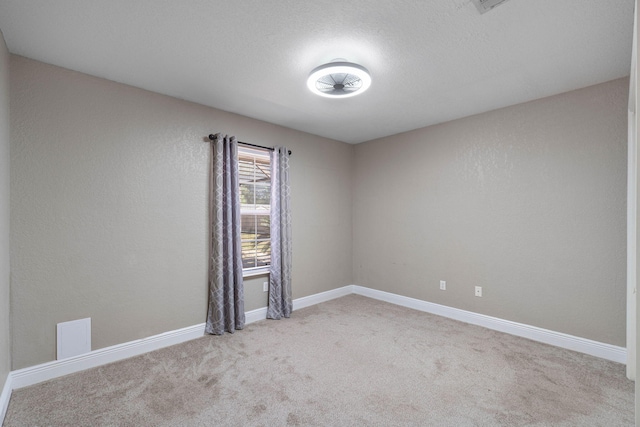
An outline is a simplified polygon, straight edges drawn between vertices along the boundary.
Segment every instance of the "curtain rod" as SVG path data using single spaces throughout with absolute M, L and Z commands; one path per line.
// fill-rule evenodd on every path
M 272 151 L 274 151 L 274 147 L 269 147 L 261 146 L 256 144 L 248 143 L 240 141 L 237 141 L 238 144 L 242 144 L 242 145 L 265 149 Z M 215 138 L 215 134 L 209 134 L 209 138 L 212 142 Z M 293 151 L 289 150 L 288 149 L 288 154 L 291 155 Z

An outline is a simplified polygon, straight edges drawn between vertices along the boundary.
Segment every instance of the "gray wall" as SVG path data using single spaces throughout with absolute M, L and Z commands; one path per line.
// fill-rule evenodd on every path
M 241 139 L 266 145 L 283 144 L 294 150 L 292 165 L 294 256 L 294 299 L 353 283 L 621 346 L 625 339 L 625 252 L 626 120 L 627 79 L 620 80 L 367 143 L 351 146 L 11 55 L 11 225 L 13 370 L 55 359 L 55 323 L 91 316 L 95 349 L 203 322 L 206 308 L 208 144 L 202 138 L 215 130 L 235 134 Z M 266 306 L 262 277 L 246 280 L 247 310 Z M 484 298 L 473 298 L 474 285 L 484 286 Z M 438 291 L 438 280 L 447 280 L 448 291 Z
M 0 31 L 0 391 L 3 387 L 11 367 L 10 343 L 11 339 L 10 330 L 10 248 L 9 243 L 10 227 L 10 177 L 9 166 L 10 162 L 9 99 L 9 80 L 10 58 L 2 33 Z
M 356 284 L 518 322 L 620 346 L 625 346 L 626 248 L 626 160 L 628 79 L 619 80 L 366 143 L 355 146 L 354 207 L 354 278 Z M 475 285 L 483 286 L 484 297 L 473 297 Z M 439 291 L 439 280 L 447 280 L 447 291 Z
M 13 55 L 11 59 L 11 225 L 13 370 L 55 359 L 55 323 L 91 316 L 93 349 L 104 347 L 204 322 L 207 302 L 207 203 L 209 144 L 202 139 L 212 132 L 234 133 L 240 140 L 266 145 L 284 144 L 294 152 L 291 165 L 294 254 L 294 299 L 352 283 L 351 217 L 350 212 L 353 146 L 89 76 Z M 263 277 L 246 281 L 247 310 L 266 306 L 266 295 L 262 291 Z

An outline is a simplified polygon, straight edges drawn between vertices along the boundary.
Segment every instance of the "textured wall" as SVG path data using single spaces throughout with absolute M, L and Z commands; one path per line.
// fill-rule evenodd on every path
M 55 359 L 55 323 L 92 316 L 94 349 L 203 322 L 206 306 L 208 145 L 202 138 L 212 131 L 235 133 L 240 139 L 268 145 L 285 144 L 293 150 L 294 299 L 352 283 L 352 269 L 357 284 L 624 346 L 625 286 L 626 79 L 362 144 L 355 147 L 25 59 L 11 56 L 11 214 L 13 369 Z M 265 306 L 260 277 L 246 281 L 247 310 Z M 473 285 L 483 285 L 485 297 L 472 297 Z M 441 278 L 449 283 L 447 292 L 437 290 Z
M 9 169 L 10 157 L 9 104 L 9 80 L 10 58 L 2 33 L 0 31 L 0 390 L 4 385 L 6 378 L 11 366 L 10 343 L 10 250 L 9 244 L 10 206 L 10 174 Z
M 355 150 L 354 197 L 354 278 L 356 284 L 621 346 L 625 346 L 625 308 L 626 158 L 628 79 L 619 79 L 611 82 L 358 145 Z M 473 297 L 475 285 L 483 286 L 483 298 Z M 439 291 L 439 280 L 447 280 L 447 291 Z
M 350 202 L 353 146 L 340 143 L 48 65 L 20 57 L 11 56 L 11 164 L 13 369 L 20 368 L 55 359 L 55 323 L 91 316 L 95 349 L 205 322 L 207 298 L 207 203 L 209 144 L 202 140 L 210 133 L 218 131 L 237 135 L 240 140 L 267 145 L 284 144 L 293 150 L 291 170 L 294 249 L 293 290 L 294 299 L 352 283 Z M 263 277 L 247 281 L 247 309 L 262 307 L 267 302 L 261 286 Z

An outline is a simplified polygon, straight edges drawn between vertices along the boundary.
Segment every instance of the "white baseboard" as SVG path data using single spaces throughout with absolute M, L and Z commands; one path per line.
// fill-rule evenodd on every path
M 153 336 L 92 351 L 85 354 L 42 364 L 18 370 L 12 372 L 12 388 L 17 389 L 58 377 L 132 357 L 165 347 L 183 342 L 203 336 L 205 323 L 168 332 Z
M 353 293 L 353 285 L 349 285 L 343 287 L 300 298 L 293 300 L 293 311 L 297 310 L 314 305 L 351 294 Z
M 626 363 L 626 349 L 624 348 L 566 334 L 476 313 L 382 291 L 356 285 L 352 285 L 353 293 L 383 301 L 449 318 L 475 325 L 544 343 L 598 357 L 620 363 Z
M 349 285 L 343 287 L 308 296 L 295 299 L 292 302 L 292 310 L 297 310 L 324 302 L 354 293 L 352 289 L 353 285 Z M 258 321 L 266 319 L 267 313 L 267 307 L 256 309 L 245 313 L 245 324 L 249 324 Z
M 267 313 L 267 309 L 268 308 L 265 307 L 257 309 L 247 312 L 245 312 L 245 324 L 248 324 L 256 322 L 261 320 L 265 320 L 266 318 Z
M 8 381 L 9 386 L 8 396 L 12 390 L 35 384 L 55 378 L 139 355 L 165 347 L 177 344 L 204 336 L 205 323 L 167 332 L 149 337 L 92 351 L 85 354 L 42 364 L 10 372 Z M 340 288 L 293 300 L 293 309 L 295 310 L 353 293 L 351 285 Z M 245 313 L 245 325 L 266 319 L 267 308 L 260 308 Z
M 11 395 L 13 389 L 12 382 L 12 373 L 10 372 L 7 376 L 4 386 L 0 395 L 0 426 L 3 423 L 9 403 Z
M 347 286 L 293 300 L 293 310 L 300 309 L 354 293 L 360 295 L 384 301 L 499 331 L 599 357 L 621 363 L 626 363 L 626 349 L 561 333 L 462 310 L 390 293 L 355 285 Z M 204 323 L 93 351 L 86 354 L 42 364 L 14 371 L 9 374 L 0 397 L 0 415 L 4 415 L 12 390 L 24 387 L 65 375 L 110 363 L 204 336 Z M 266 307 L 245 312 L 247 324 L 266 319 Z

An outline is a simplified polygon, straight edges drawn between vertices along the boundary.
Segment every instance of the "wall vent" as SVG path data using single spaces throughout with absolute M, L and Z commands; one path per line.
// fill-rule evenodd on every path
M 482 14 L 487 12 L 500 5 L 506 2 L 508 0 L 471 0 L 473 4 L 477 7 L 478 11 Z
M 91 351 L 91 318 L 87 318 L 77 320 L 59 323 L 57 325 L 57 360 L 59 360 L 87 353 Z

